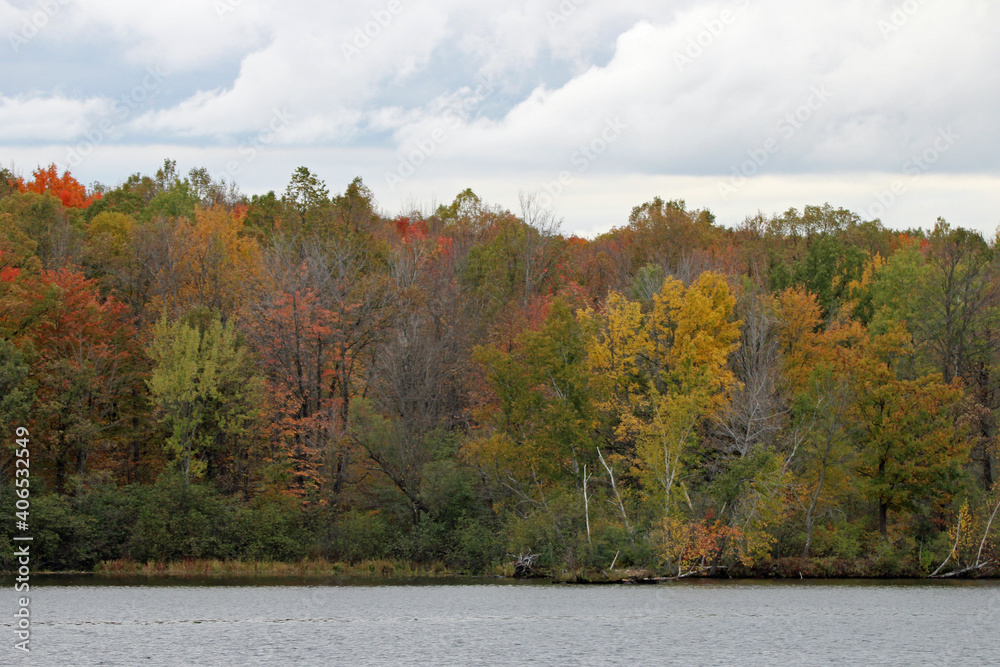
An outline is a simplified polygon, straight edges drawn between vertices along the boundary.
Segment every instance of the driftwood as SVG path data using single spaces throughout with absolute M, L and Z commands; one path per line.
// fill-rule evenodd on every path
M 930 578 L 946 578 L 959 576 L 969 572 L 981 569 L 993 564 L 993 561 L 985 561 L 966 567 L 962 569 L 938 575 L 936 574 L 929 575 Z
M 536 576 L 535 566 L 540 554 L 522 554 L 515 556 L 509 553 L 508 556 L 515 559 L 514 566 L 514 576 L 520 578 L 532 576 Z
M 622 579 L 612 583 L 627 584 L 654 584 L 664 582 L 676 581 L 695 576 L 703 575 L 711 570 L 712 566 L 707 566 L 702 568 L 679 573 L 678 575 L 668 576 L 637 577 Z M 725 570 L 727 566 L 718 566 L 715 570 Z
M 961 527 L 961 520 L 956 528 L 955 543 L 952 550 L 948 556 L 934 572 L 928 578 L 946 578 L 959 576 L 973 571 L 981 569 L 993 564 L 993 561 L 981 561 L 983 548 L 989 535 L 990 529 L 1000 507 L 999 501 L 992 513 L 985 530 L 977 553 L 975 564 L 943 574 L 939 574 L 944 567 L 954 555 L 957 551 Z
M 707 566 L 681 573 L 681 572 L 674 576 L 660 578 L 657 580 L 668 581 L 678 580 L 694 576 L 702 575 L 707 572 L 711 573 L 718 570 L 723 570 L 727 569 L 726 566 L 714 565 Z

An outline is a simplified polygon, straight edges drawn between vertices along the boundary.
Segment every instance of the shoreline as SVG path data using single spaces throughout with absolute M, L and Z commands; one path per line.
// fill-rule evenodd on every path
M 100 563 L 92 570 L 55 571 L 39 570 L 34 575 L 49 577 L 72 576 L 95 576 L 111 578 L 241 578 L 368 579 L 373 581 L 391 579 L 493 579 L 511 581 L 532 581 L 562 584 L 619 585 L 646 585 L 682 581 L 728 580 L 739 581 L 806 580 L 907 580 L 914 581 L 963 580 L 1000 580 L 1000 572 L 994 569 L 949 577 L 931 577 L 927 574 L 901 569 L 885 568 L 872 561 L 840 561 L 832 559 L 803 559 L 795 558 L 762 562 L 752 567 L 739 567 L 710 573 L 706 571 L 684 573 L 679 576 L 644 568 L 627 568 L 612 570 L 590 570 L 582 569 L 555 571 L 539 568 L 534 574 L 518 577 L 514 575 L 512 564 L 499 565 L 485 572 L 450 571 L 441 561 L 428 564 L 388 559 L 368 560 L 353 564 L 316 559 L 287 563 L 283 562 L 202 559 L 186 559 L 181 561 L 144 563 L 128 560 L 107 561 Z M 13 576 L 12 571 L 0 571 L 0 577 Z

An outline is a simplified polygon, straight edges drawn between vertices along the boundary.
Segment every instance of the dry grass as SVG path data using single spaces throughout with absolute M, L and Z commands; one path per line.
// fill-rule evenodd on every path
M 100 562 L 93 572 L 106 575 L 189 576 L 260 576 L 319 577 L 332 576 L 380 578 L 401 577 L 448 576 L 453 575 L 440 561 L 426 565 L 386 559 L 370 560 L 354 564 L 331 562 L 324 559 L 309 559 L 291 563 L 204 559 L 188 559 L 170 562 L 156 561 L 142 563 L 126 559 Z

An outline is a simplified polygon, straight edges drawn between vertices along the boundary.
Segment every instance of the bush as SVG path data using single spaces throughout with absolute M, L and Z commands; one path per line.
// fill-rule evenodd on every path
M 383 517 L 377 511 L 365 512 L 352 508 L 342 514 L 332 528 L 331 538 L 323 554 L 329 559 L 355 563 L 365 560 L 386 557 L 392 555 L 395 533 Z
M 31 521 L 33 541 L 33 567 L 39 570 L 90 570 L 101 558 L 97 544 L 99 529 L 97 522 L 91 517 L 75 512 L 68 498 L 53 494 L 45 494 L 32 499 L 31 510 Z
M 189 558 L 206 558 L 229 559 L 238 556 L 233 540 L 232 519 L 233 509 L 213 488 L 200 484 L 190 484 L 178 472 L 163 473 L 153 486 L 142 489 L 139 514 L 128 547 L 128 556 L 139 561 L 161 560 L 168 561 Z
M 495 526 L 471 519 L 462 522 L 455 532 L 455 547 L 447 554 L 446 561 L 450 567 L 473 573 L 481 573 L 499 562 L 504 557 L 503 539 Z
M 858 522 L 852 523 L 845 520 L 841 520 L 829 525 L 817 525 L 814 530 L 811 554 L 816 557 L 829 556 L 840 559 L 855 560 L 860 557 L 864 550 L 865 534 L 862 524 Z
M 75 503 L 75 511 L 84 516 L 91 517 L 98 528 L 90 538 L 95 554 L 96 561 L 121 559 L 128 556 L 128 546 L 139 516 L 140 486 L 130 486 L 119 488 L 112 485 L 100 486 L 80 496 Z
M 234 513 L 232 527 L 229 531 L 238 542 L 234 545 L 238 558 L 245 560 L 290 562 L 299 560 L 307 556 L 310 545 L 300 524 L 300 514 L 295 507 L 272 501 L 262 502 L 253 505 L 238 507 Z

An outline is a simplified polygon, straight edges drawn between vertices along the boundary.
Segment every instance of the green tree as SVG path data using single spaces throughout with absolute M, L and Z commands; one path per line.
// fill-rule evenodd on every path
M 186 479 L 206 473 L 206 460 L 212 450 L 246 433 L 256 417 L 261 385 L 259 377 L 254 374 L 246 349 L 239 342 L 234 324 L 230 321 L 224 326 L 217 317 L 212 317 L 205 325 L 180 320 L 171 324 L 163 317 L 154 328 L 153 339 L 148 351 L 154 365 L 148 384 L 153 400 L 170 432 L 166 445 L 167 452 L 174 457 Z
M 7 340 L 0 338 L 0 431 L 6 441 L 0 457 L 0 475 L 6 476 L 13 464 L 13 440 L 11 436 L 15 427 L 26 423 L 35 397 L 33 383 L 29 377 L 29 367 L 20 350 Z
M 298 213 L 300 226 L 304 230 L 316 230 L 330 203 L 329 193 L 325 183 L 315 175 L 306 167 L 300 166 L 294 171 L 281 201 Z
M 580 325 L 566 302 L 557 299 L 552 305 L 543 326 L 535 331 L 527 331 L 519 335 L 516 348 L 508 352 L 491 345 L 477 348 L 473 356 L 484 368 L 492 396 L 485 418 L 490 426 L 489 435 L 470 443 L 467 451 L 491 480 L 511 494 L 511 502 L 520 509 L 545 507 L 547 490 L 561 484 L 572 484 L 581 480 L 585 463 L 594 471 L 596 446 L 591 427 L 593 416 L 587 386 L 585 339 Z
M 362 232 L 370 232 L 374 223 L 378 220 L 374 196 L 370 189 L 365 185 L 360 177 L 355 177 L 342 195 L 337 195 L 332 198 L 334 213 L 340 226 L 352 234 L 358 234 Z
M 63 268 L 77 263 L 83 234 L 81 223 L 82 217 L 81 211 L 64 209 L 59 199 L 52 195 L 24 192 L 0 199 L 0 217 L 9 214 L 13 223 L 37 245 L 37 254 L 44 268 L 49 269 Z
M 957 385 L 943 383 L 940 375 L 930 375 L 910 380 L 897 377 L 893 364 L 894 357 L 906 351 L 905 336 L 897 330 L 874 339 L 856 358 L 853 377 L 856 417 L 860 422 L 858 472 L 865 481 L 863 488 L 867 497 L 877 505 L 879 530 L 884 540 L 887 536 L 888 512 L 913 509 L 923 500 L 947 494 L 960 476 L 960 463 L 968 457 L 968 445 L 955 424 L 955 408 L 962 392 Z

